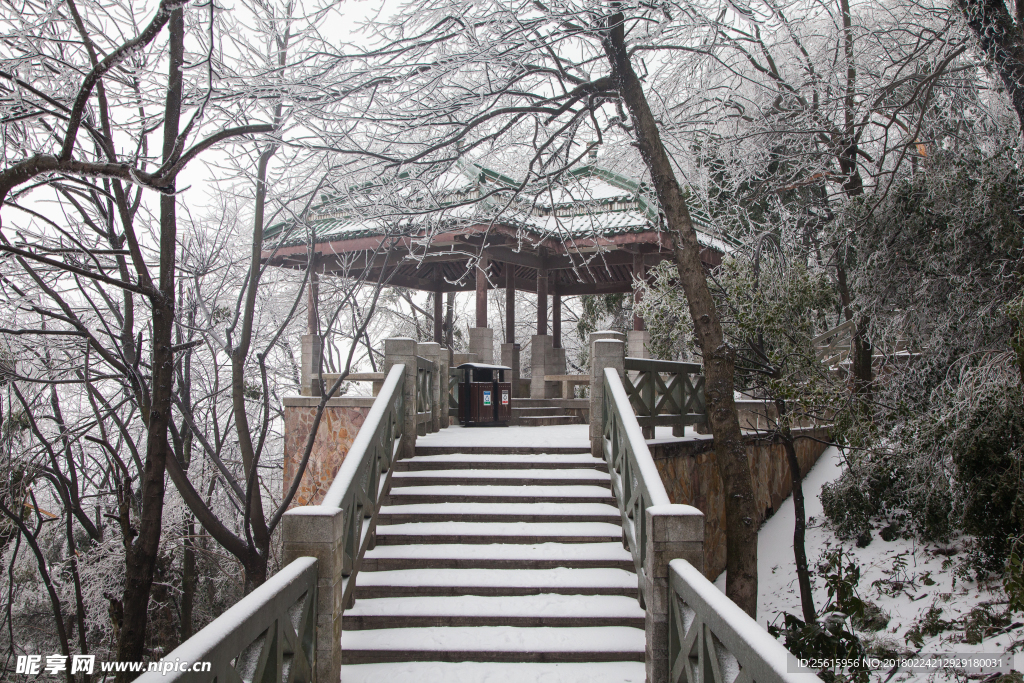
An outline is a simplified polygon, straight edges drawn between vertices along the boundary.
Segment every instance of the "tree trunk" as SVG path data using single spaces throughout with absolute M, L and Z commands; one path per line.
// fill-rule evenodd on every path
M 717 459 L 726 494 L 727 596 L 753 617 L 757 607 L 757 529 L 751 475 L 734 400 L 734 378 L 735 350 L 725 341 L 722 328 L 699 256 L 701 249 L 684 199 L 641 84 L 632 66 L 625 44 L 623 15 L 612 16 L 602 42 L 618 84 L 619 93 L 633 121 L 637 143 L 648 169 L 670 232 L 675 239 L 675 255 L 680 282 L 685 293 L 704 361 L 706 377 L 705 392 Z
M 1015 25 L 1005 3 L 1001 0 L 957 0 L 957 5 L 976 38 L 988 61 L 1000 78 L 1010 97 L 1011 103 L 1024 129 L 1024 35 L 1019 24 Z
M 143 408 L 143 418 L 148 422 L 147 455 L 141 483 L 142 499 L 136 539 L 126 551 L 126 574 L 122 601 L 124 616 L 118 636 L 117 659 L 121 661 L 143 661 L 149 600 L 159 547 L 165 488 L 164 479 L 167 458 L 172 456 L 168 436 L 174 375 L 172 347 L 175 308 L 176 224 L 176 196 L 170 193 L 160 197 L 159 282 L 160 296 L 152 298 L 152 385 L 150 406 Z M 168 27 L 169 72 L 163 136 L 163 153 L 165 161 L 174 154 L 179 129 L 182 95 L 182 72 L 184 57 L 184 20 L 182 8 L 171 11 Z M 131 672 L 121 672 L 116 677 L 117 683 L 125 683 L 135 677 Z
M 779 432 L 786 454 L 790 472 L 794 507 L 794 556 L 800 593 L 802 610 L 805 623 L 814 623 L 817 617 L 814 603 L 806 552 L 805 536 L 806 530 L 806 517 L 802 481 L 802 474 L 791 430 L 787 427 L 782 427 Z M 786 413 L 786 401 L 775 401 L 781 423 Z
M 185 530 L 185 538 L 183 544 L 182 591 L 180 617 L 180 638 L 182 643 L 193 635 L 193 612 L 197 574 L 196 573 L 196 561 L 194 545 L 195 531 L 195 526 L 192 516 L 190 514 Z

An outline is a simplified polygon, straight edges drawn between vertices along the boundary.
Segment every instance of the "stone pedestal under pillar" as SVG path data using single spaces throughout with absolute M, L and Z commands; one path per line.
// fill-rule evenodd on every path
M 650 340 L 650 333 L 645 330 L 632 330 L 627 332 L 627 356 L 634 358 L 650 358 L 649 348 Z
M 453 353 L 452 367 L 456 368 L 461 365 L 467 363 L 475 363 L 482 362 L 475 353 Z
M 477 356 L 477 362 L 488 364 L 494 364 L 494 335 L 492 329 L 485 327 L 469 328 L 469 352 Z
M 548 390 L 544 377 L 548 374 L 555 374 L 552 369 L 554 365 L 554 357 L 553 338 L 547 334 L 531 336 L 531 399 L 537 399 L 552 398 L 554 394 L 554 389 Z
M 506 372 L 506 380 L 512 384 L 512 397 L 518 397 L 518 387 L 521 376 L 520 345 L 512 343 L 505 343 L 500 346 L 501 359 L 499 364 L 512 368 L 511 372 Z

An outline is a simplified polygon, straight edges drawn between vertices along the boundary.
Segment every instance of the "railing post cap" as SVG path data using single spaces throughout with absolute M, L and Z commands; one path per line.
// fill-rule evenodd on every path
M 703 513 L 693 506 L 677 504 L 661 504 L 647 507 L 645 512 L 648 519 L 651 539 L 656 542 L 668 542 L 672 543 L 687 542 L 703 542 L 705 522 Z
M 344 528 L 344 511 L 341 507 L 325 506 L 299 506 L 286 511 L 282 518 L 282 532 L 285 542 L 331 542 L 342 536 Z
M 613 330 L 605 329 L 603 330 L 598 330 L 590 334 L 590 339 L 594 341 L 602 339 L 612 339 L 625 341 L 626 337 L 623 333 Z
M 595 349 L 595 354 L 598 349 L 611 350 L 613 347 L 609 345 L 616 345 L 615 348 L 623 347 L 625 342 L 617 339 L 599 339 L 594 341 Z
M 664 504 L 660 505 L 653 505 L 648 507 L 647 511 L 654 516 L 696 516 L 703 517 L 704 513 L 694 506 L 682 504 Z
M 415 355 L 417 342 L 409 337 L 404 337 L 385 338 L 385 354 L 388 355 L 396 354 L 401 355 Z

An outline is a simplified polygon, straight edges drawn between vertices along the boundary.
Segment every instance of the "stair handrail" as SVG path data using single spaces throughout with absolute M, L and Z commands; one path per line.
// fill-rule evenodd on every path
M 689 505 L 672 505 L 618 372 L 615 367 L 604 367 L 603 451 L 611 479 L 612 489 L 621 514 L 624 539 L 634 561 L 645 616 L 649 654 L 657 658 L 667 656 L 667 671 L 648 661 L 648 679 L 700 683 L 817 683 L 817 676 L 798 667 L 794 656 L 705 577 L 701 570 L 685 559 L 672 559 L 668 552 L 686 552 L 686 539 L 703 538 L 703 516 Z M 657 612 L 667 619 L 667 633 L 659 630 Z M 667 604 L 657 593 L 667 590 Z M 691 524 L 699 525 L 699 529 L 685 530 Z M 664 522 L 678 522 L 674 529 Z
M 430 424 L 432 413 L 432 401 L 434 376 L 436 372 L 435 364 L 428 359 L 417 355 L 416 360 L 417 369 L 416 376 L 416 391 L 415 401 L 417 417 L 417 425 L 424 423 Z
M 320 506 L 344 510 L 343 559 L 342 567 L 344 604 L 349 604 L 349 593 L 354 584 L 354 576 L 369 544 L 393 459 L 401 444 L 401 440 L 409 436 L 404 434 L 405 364 L 394 364 L 389 373 Z
M 312 557 L 300 557 L 290 563 L 208 625 L 161 659 L 149 663 L 147 672 L 136 679 L 136 683 L 206 683 L 244 680 L 255 681 L 281 681 L 283 672 L 287 670 L 292 683 L 312 683 L 315 679 L 317 647 L 318 587 L 317 560 Z
M 820 679 L 812 672 L 797 666 L 797 660 L 792 654 L 686 560 L 676 559 L 669 562 L 670 595 L 669 608 L 669 681 L 687 680 L 693 683 L 755 683 L 820 683 Z M 738 668 L 738 676 L 728 676 L 727 672 L 735 673 Z
M 642 594 L 647 584 L 645 571 L 648 533 L 646 509 L 652 506 L 671 505 L 670 501 L 617 370 L 609 367 L 604 369 L 604 403 L 602 433 L 603 452 L 611 478 L 612 490 L 615 496 L 622 520 L 622 526 L 627 546 L 632 555 Z
M 382 498 L 388 486 L 392 463 L 405 438 L 415 438 L 415 434 L 406 434 L 406 364 L 393 364 L 363 423 L 321 504 L 291 508 L 283 517 L 284 555 L 295 558 L 267 581 L 173 651 L 139 680 L 149 683 L 210 683 L 214 681 L 282 681 L 284 672 L 292 683 L 336 682 L 340 673 L 340 647 L 331 631 L 340 628 L 339 613 L 352 604 L 357 570 L 371 542 Z M 208 671 L 180 671 L 183 662 L 210 662 Z M 318 614 L 319 603 L 333 606 L 333 613 Z M 179 668 L 164 670 L 164 662 Z

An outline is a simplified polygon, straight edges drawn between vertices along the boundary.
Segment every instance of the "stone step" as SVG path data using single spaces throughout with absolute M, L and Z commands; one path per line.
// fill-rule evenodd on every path
M 484 503 L 437 503 L 415 505 L 385 506 L 380 509 L 377 524 L 381 526 L 419 522 L 442 522 L 449 521 L 472 522 L 553 522 L 564 523 L 597 521 L 618 524 L 621 519 L 618 509 L 613 505 L 595 503 L 559 504 L 548 503 L 502 504 L 497 505 Z
M 357 601 L 343 616 L 343 630 L 425 627 L 505 626 L 534 627 L 627 626 L 637 628 L 644 628 L 644 612 L 636 600 L 622 596 L 592 596 L 544 594 L 533 596 L 501 597 L 462 596 L 452 597 L 381 598 Z
M 528 416 L 548 416 L 565 415 L 565 408 L 553 407 L 513 407 L 512 412 L 513 418 Z
M 534 427 L 541 426 L 559 426 L 584 424 L 582 418 L 574 415 L 561 415 L 559 416 L 514 416 L 512 423 L 521 426 L 530 426 Z
M 620 626 L 565 628 L 525 628 L 506 626 L 483 626 L 479 627 L 424 627 L 342 631 L 341 646 L 348 664 L 413 661 L 478 662 L 594 662 L 642 661 L 645 653 L 645 635 L 643 629 Z
M 595 469 L 607 471 L 607 466 L 604 460 L 592 457 L 589 452 L 561 454 L 557 453 L 509 454 L 477 453 L 466 453 L 459 452 L 433 455 L 420 455 L 394 462 L 394 472 L 472 469 L 484 470 L 491 469 L 526 469 L 530 470 L 543 469 Z
M 469 522 L 447 521 L 443 522 L 420 522 L 379 526 L 376 532 L 376 545 L 423 544 L 485 544 L 504 543 L 513 544 L 610 542 L 622 538 L 621 526 L 613 523 L 588 521 L 571 523 L 515 522 Z
M 560 567 L 551 569 L 421 569 L 378 571 L 362 571 L 357 574 L 356 600 L 367 598 L 476 595 L 483 596 L 518 596 L 548 594 L 575 595 L 619 595 L 635 598 L 639 595 L 637 575 L 626 570 L 607 568 L 588 568 L 582 569 Z
M 519 446 L 514 445 L 456 446 L 425 446 L 417 445 L 415 449 L 415 456 L 463 454 L 492 454 L 496 455 L 507 454 L 578 454 L 591 452 L 589 446 Z M 502 432 L 497 429 L 494 433 L 500 436 Z
M 551 486 L 479 485 L 467 486 L 438 485 L 427 486 L 404 487 L 393 489 L 383 497 L 382 505 L 426 504 L 441 503 L 604 503 L 611 505 L 617 505 L 610 489 L 596 485 L 555 487 Z
M 391 479 L 392 492 L 399 488 L 429 486 L 560 486 L 591 485 L 611 488 L 609 473 L 591 469 L 516 470 L 502 469 L 472 470 L 436 470 L 395 472 Z
M 646 678 L 645 663 L 638 661 L 572 663 L 532 663 L 462 662 L 454 663 L 427 661 L 423 662 L 352 664 L 344 664 L 344 683 L 481 683 L 518 683 L 542 681 L 550 683 L 644 683 Z
M 518 398 L 513 400 L 512 409 L 519 408 L 546 407 L 556 407 L 566 409 L 589 409 L 589 399 L 578 399 L 574 398 L 570 399 L 557 398 L 547 399 L 532 399 Z
M 559 567 L 570 568 L 612 568 L 633 572 L 635 564 L 631 555 L 622 545 L 621 541 L 578 544 L 547 543 L 533 544 L 477 544 L 379 545 L 367 551 L 360 571 L 382 571 L 412 569 L 554 569 Z

